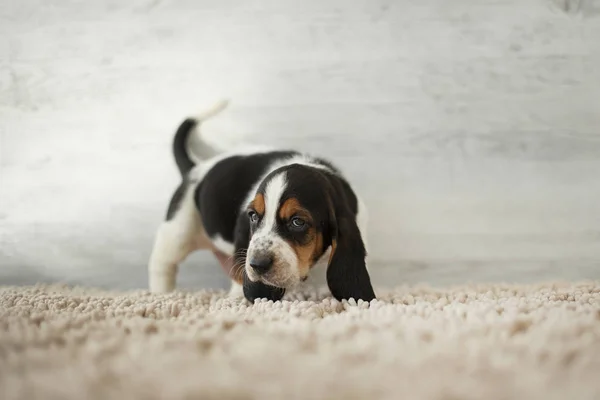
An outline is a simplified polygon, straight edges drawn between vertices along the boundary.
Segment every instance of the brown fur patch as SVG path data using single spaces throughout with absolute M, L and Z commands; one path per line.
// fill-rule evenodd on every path
M 282 204 L 279 210 L 279 217 L 284 220 L 288 220 L 295 215 L 299 216 L 306 219 L 310 218 L 310 214 L 300 205 L 299 201 L 295 198 L 289 198 Z
M 252 202 L 251 205 L 257 213 L 261 215 L 261 216 L 264 215 L 265 211 L 265 206 L 264 195 L 260 193 L 258 193 Z
M 297 255 L 300 275 L 302 277 L 306 276 L 317 260 L 323 253 L 323 237 L 322 233 L 317 233 L 315 229 L 311 228 L 309 232 L 309 236 L 310 238 L 307 244 L 303 245 L 291 245 Z
M 293 244 L 292 247 L 297 255 L 299 272 L 301 277 L 303 277 L 307 275 L 310 268 L 314 265 L 315 259 L 318 255 L 322 253 L 322 242 L 323 244 L 322 234 L 316 232 L 316 228 L 310 227 L 308 234 L 309 239 L 307 243 L 303 245 Z
M 307 233 L 308 238 L 307 243 L 303 245 L 293 244 L 292 245 L 298 259 L 298 266 L 301 278 L 306 276 L 316 260 L 323 253 L 323 238 L 321 233 L 317 233 L 315 228 L 311 227 Z M 312 223 L 312 216 L 299 202 L 296 198 L 289 198 L 281 206 L 278 214 L 281 219 L 286 221 L 295 216 L 305 219 L 308 223 Z
M 322 255 L 324 250 L 323 245 L 323 234 L 321 233 L 317 233 L 315 241 L 315 247 L 312 256 L 313 263 L 317 261 L 320 256 Z

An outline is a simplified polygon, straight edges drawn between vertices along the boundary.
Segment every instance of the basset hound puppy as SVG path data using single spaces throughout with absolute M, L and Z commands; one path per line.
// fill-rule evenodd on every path
M 340 171 L 328 161 L 295 151 L 259 147 L 239 149 L 218 153 L 204 140 L 195 155 L 187 150 L 188 137 L 205 121 L 219 113 L 228 105 L 223 101 L 196 118 L 189 118 L 182 122 L 174 135 L 173 150 L 175 161 L 183 179 L 172 196 L 164 221 L 157 231 L 148 267 L 150 291 L 155 292 L 167 292 L 175 289 L 178 266 L 191 252 L 202 249 L 212 250 L 232 280 L 231 295 L 245 298 L 250 301 L 261 297 L 276 301 L 307 278 L 313 266 L 320 260 L 327 260 L 326 281 L 332 295 L 337 299 L 373 300 L 375 296 L 366 264 L 365 231 L 365 207 Z

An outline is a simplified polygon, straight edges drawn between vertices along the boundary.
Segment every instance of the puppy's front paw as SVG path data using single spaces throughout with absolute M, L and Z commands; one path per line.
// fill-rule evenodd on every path
M 175 275 L 170 272 L 156 271 L 150 271 L 149 288 L 151 293 L 167 293 L 172 291 L 175 289 L 176 283 Z
M 242 285 L 234 281 L 232 281 L 230 290 L 229 291 L 227 295 L 228 298 L 233 299 L 242 299 L 244 298 L 244 294 L 243 287 Z

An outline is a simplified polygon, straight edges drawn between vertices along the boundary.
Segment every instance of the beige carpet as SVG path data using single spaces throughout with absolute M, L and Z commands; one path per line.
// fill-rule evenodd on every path
M 111 293 L 88 289 L 44 286 L 0 289 L 0 399 L 442 399 L 600 399 L 600 282 L 527 286 L 469 286 L 440 290 L 425 288 L 401 288 L 380 294 L 381 299 L 370 304 L 340 303 L 314 293 L 305 295 L 308 301 L 263 302 L 251 305 L 225 298 L 223 292 L 176 293 L 169 295 L 151 295 L 145 292 Z

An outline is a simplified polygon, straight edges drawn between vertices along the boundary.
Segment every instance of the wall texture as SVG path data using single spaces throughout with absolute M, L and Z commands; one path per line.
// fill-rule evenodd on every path
M 526 281 L 558 279 L 600 278 L 600 1 L 532 0 L 422 0 L 418 2 L 385 0 L 223 1 L 178 0 L 92 1 L 6 0 L 0 6 L 0 284 L 57 281 L 120 288 L 146 287 L 146 263 L 156 230 L 178 178 L 169 149 L 172 134 L 181 119 L 222 97 L 232 98 L 232 108 L 207 128 L 207 135 L 217 143 L 258 142 L 298 148 L 331 157 L 357 185 L 370 209 L 371 270 L 378 285 L 424 282 L 438 285 L 474 281 Z M 219 287 L 227 282 L 214 260 L 207 254 L 197 253 L 185 262 L 180 278 L 182 287 Z

